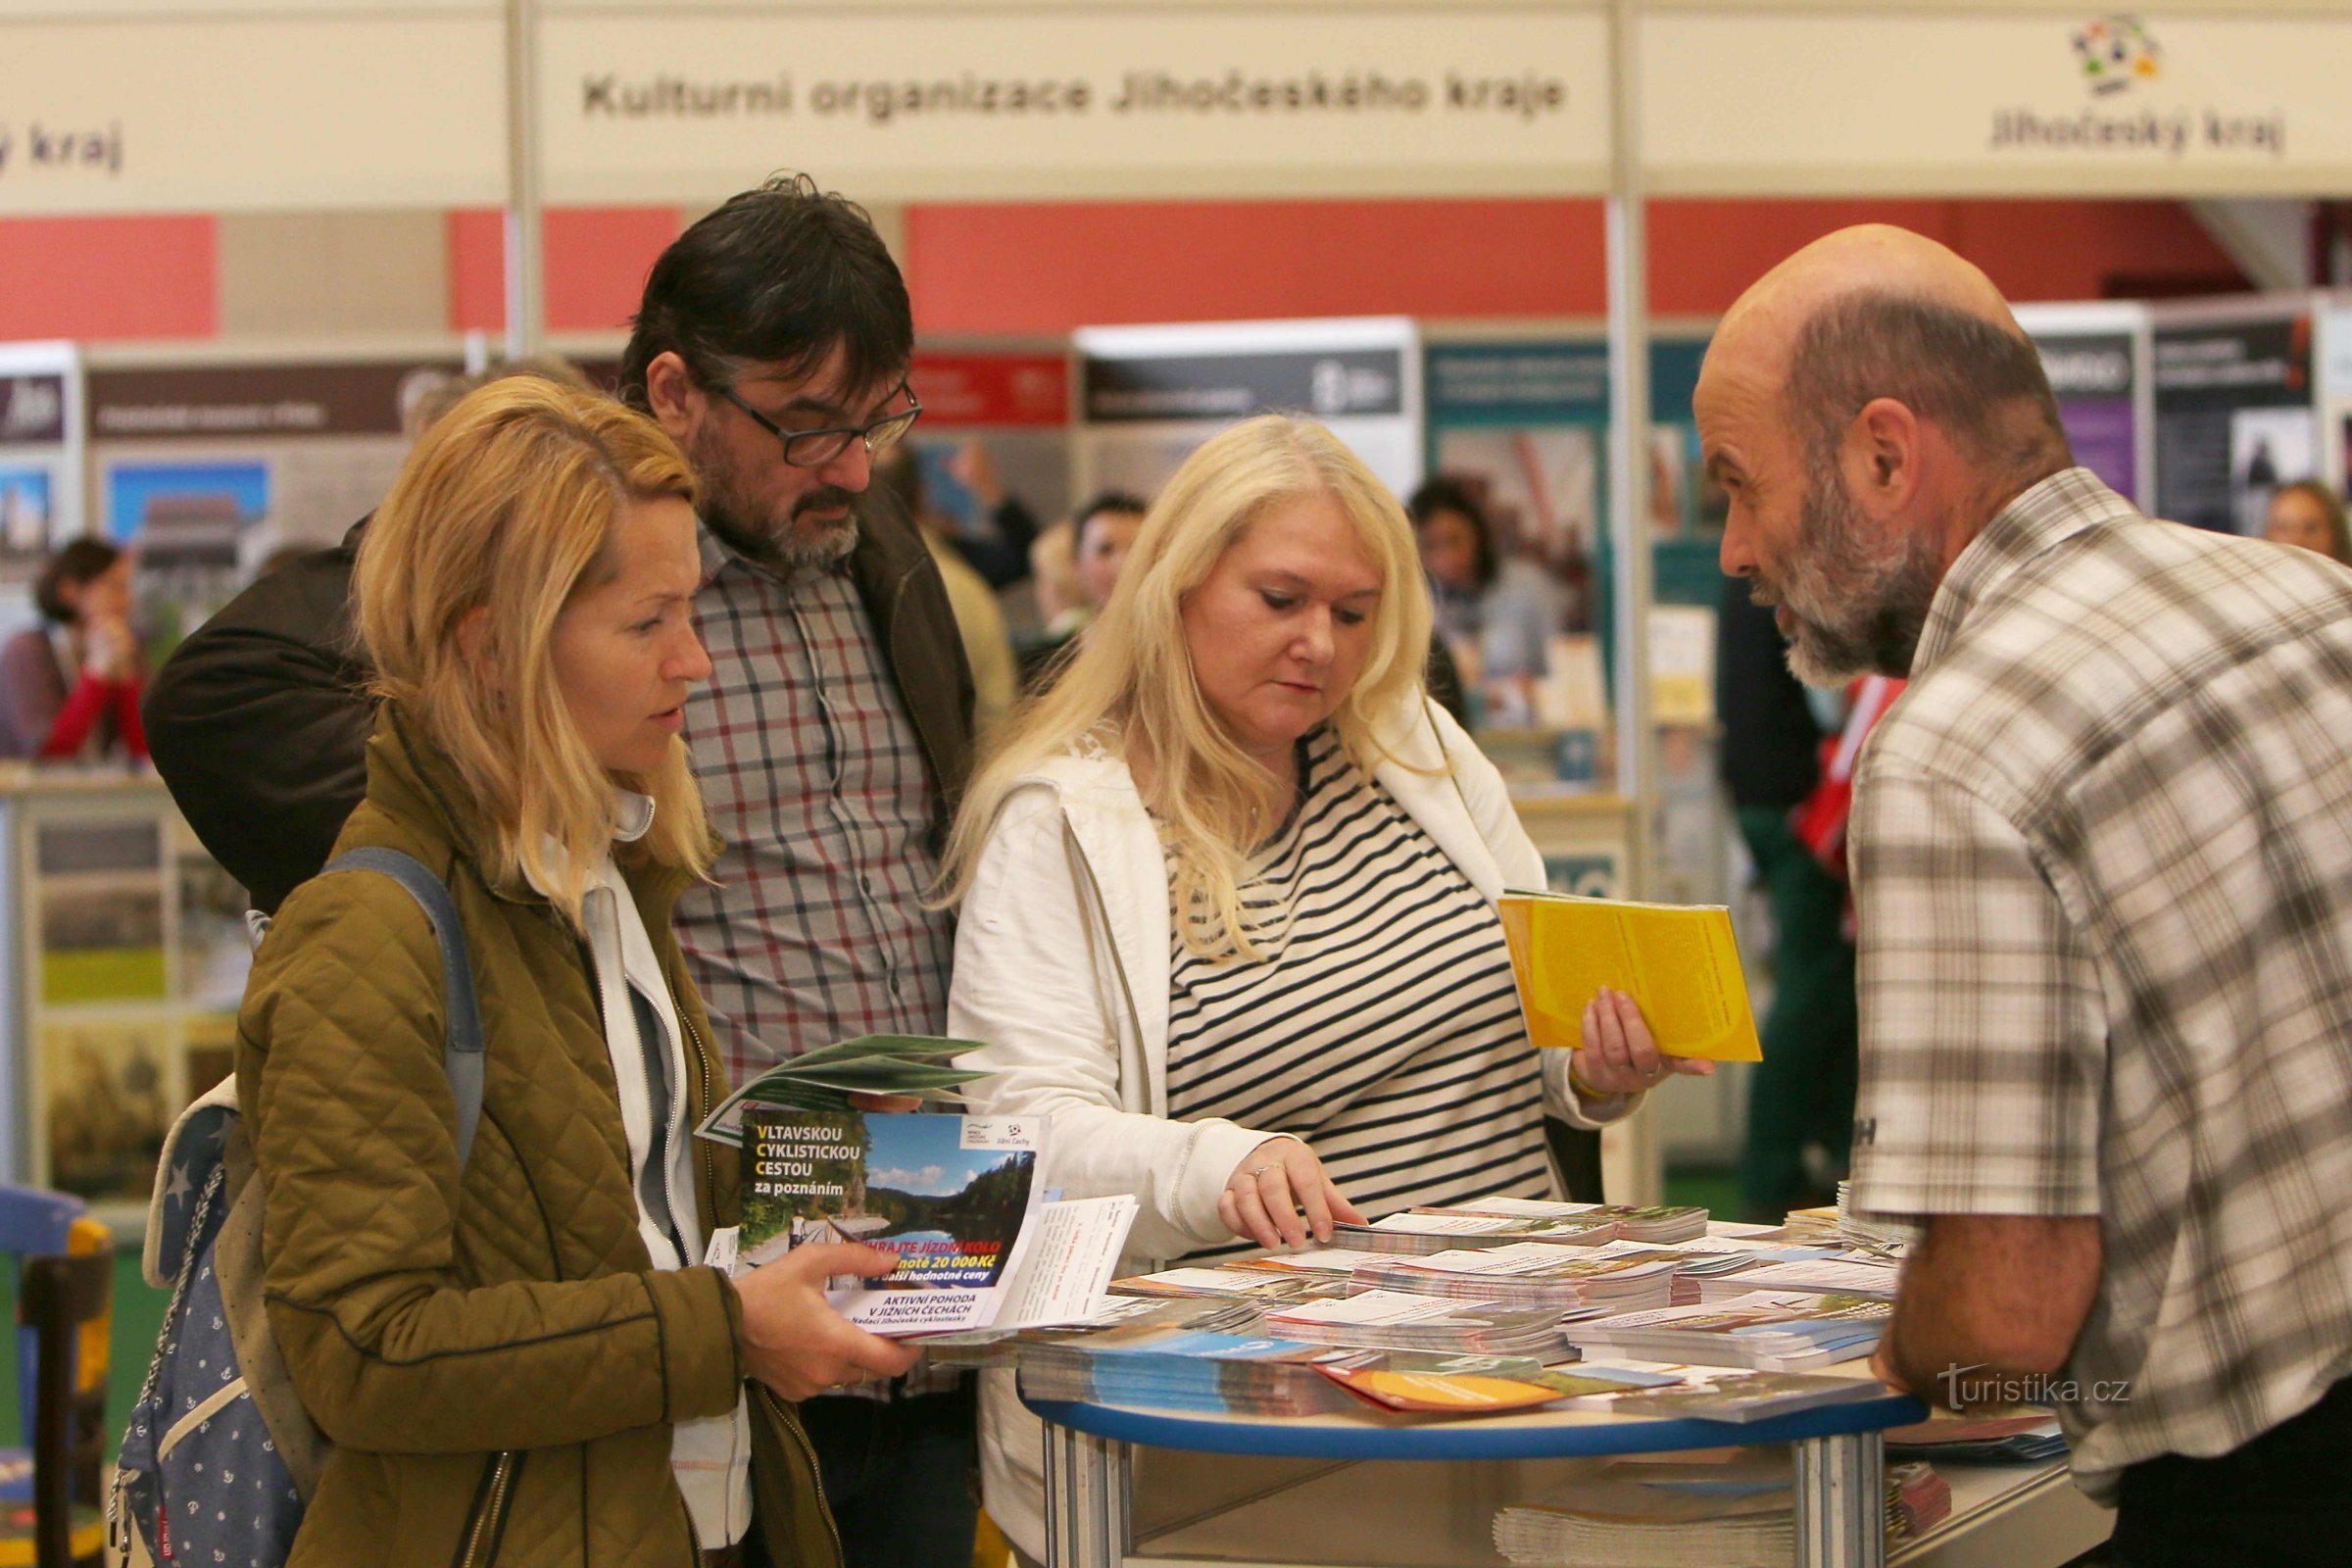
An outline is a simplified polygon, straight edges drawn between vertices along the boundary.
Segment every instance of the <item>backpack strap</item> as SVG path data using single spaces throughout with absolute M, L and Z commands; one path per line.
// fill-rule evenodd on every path
M 422 909 L 437 940 L 443 968 L 447 1020 L 444 1066 L 457 1103 L 456 1149 L 461 1168 L 467 1162 L 478 1127 L 484 1093 L 484 1041 L 475 988 L 462 924 L 454 901 L 442 879 L 417 859 L 396 849 L 365 846 L 345 852 L 322 868 L 321 875 L 348 870 L 370 870 L 391 877 L 410 893 Z

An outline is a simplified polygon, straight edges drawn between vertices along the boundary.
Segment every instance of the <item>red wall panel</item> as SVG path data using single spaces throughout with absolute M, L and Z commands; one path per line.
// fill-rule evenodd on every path
M 0 219 L 0 339 L 75 338 L 79 339 L 204 338 L 219 331 L 218 227 L 211 216 Z
M 545 213 L 543 234 L 547 326 L 556 332 L 623 329 L 636 309 L 651 263 L 681 229 L 679 210 L 663 208 L 557 208 Z M 463 210 L 449 214 L 450 326 L 458 330 L 503 330 L 505 325 L 504 217 L 499 210 Z
M 1087 323 L 1396 313 L 1433 318 L 1604 314 L 1602 207 L 1595 201 L 1484 201 L 1033 204 L 910 207 L 906 214 L 906 265 L 920 329 L 929 332 L 1053 332 Z M 2236 270 L 2180 205 L 2158 201 L 1659 201 L 1650 209 L 1651 309 L 1663 315 L 1717 315 L 1771 265 L 1809 240 L 1855 221 L 1894 221 L 1948 243 L 1983 266 L 2013 300 L 2100 298 L 2109 277 L 2233 276 Z

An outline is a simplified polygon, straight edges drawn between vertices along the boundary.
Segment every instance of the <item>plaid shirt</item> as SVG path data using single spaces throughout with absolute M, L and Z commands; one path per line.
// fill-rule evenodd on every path
M 677 931 L 736 1084 L 808 1048 L 871 1033 L 940 1033 L 944 1026 L 953 935 L 947 915 L 921 906 L 938 867 L 927 842 L 935 811 L 925 763 L 864 610 L 844 570 L 802 570 L 784 578 L 732 553 L 706 529 L 701 536 L 706 582 L 696 599 L 700 630 L 714 665 L 711 678 L 689 699 L 685 727 L 713 826 L 727 842 L 710 886 L 692 890 L 678 905 Z
M 2162 1453 L 2224 1453 L 2304 1409 L 2352 1368 L 2352 573 L 2308 552 L 2154 522 L 2079 467 L 2029 489 L 1964 550 L 1936 596 L 1906 692 L 1869 741 L 1851 833 L 1861 934 L 1862 1073 L 1854 1152 L 1856 1207 L 1894 1214 L 2097 1215 L 2104 1249 L 2101 1288 L 2067 1369 L 2078 1396 L 2063 1408 L 2078 1478 L 2095 1495 L 2111 1495 L 2121 1466 Z
M 686 732 L 712 827 L 726 840 L 710 885 L 688 890 L 674 916 L 687 967 L 703 998 L 733 1084 L 742 1084 L 777 1060 L 826 1043 L 872 1033 L 943 1033 L 954 936 L 947 915 L 922 906 L 938 865 L 928 844 L 934 813 L 927 767 L 864 608 L 843 568 L 777 574 L 735 554 L 706 528 L 700 532 L 705 582 L 697 597 L 698 628 L 712 661 L 712 675 L 687 702 Z M 904 1379 L 839 1391 L 839 1396 L 880 1399 L 955 1389 L 961 1373 L 925 1364 Z

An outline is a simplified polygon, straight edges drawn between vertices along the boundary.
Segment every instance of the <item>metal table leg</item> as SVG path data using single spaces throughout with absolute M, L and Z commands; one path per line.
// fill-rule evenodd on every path
M 1045 1427 L 1047 1568 L 1121 1568 L 1130 1544 L 1129 1518 L 1132 1446 L 1048 1423 Z
M 1886 1553 L 1884 1507 L 1884 1439 L 1877 1431 L 1793 1443 L 1796 1560 L 1800 1568 L 1884 1568 Z

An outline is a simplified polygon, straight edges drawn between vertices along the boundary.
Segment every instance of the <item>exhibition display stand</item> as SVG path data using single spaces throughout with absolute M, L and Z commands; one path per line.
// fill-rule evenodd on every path
M 1386 1568 L 1495 1562 L 1490 1532 L 1497 1508 L 1534 1501 L 1569 1472 L 1560 1462 L 1772 1443 L 1790 1445 L 1794 1476 L 1796 1561 L 1802 1568 L 1877 1568 L 1889 1562 L 1952 1568 L 1996 1562 L 2003 1568 L 2055 1568 L 2106 1538 L 2111 1518 L 2075 1490 L 2063 1465 L 1946 1467 L 1955 1501 L 1952 1516 L 1927 1535 L 1888 1549 L 1885 1529 L 1883 1431 L 1923 1419 L 1919 1401 L 1892 1394 L 1741 1425 L 1554 1411 L 1429 1423 L 1368 1411 L 1296 1418 L 1219 1416 L 1061 1401 L 1027 1401 L 1046 1424 L 1048 1568 L 1165 1568 L 1197 1562 L 1301 1563 Z M 1138 1468 L 1174 1471 L 1158 1496 L 1141 1496 Z M 1837 1370 L 1863 1376 L 1860 1362 Z

